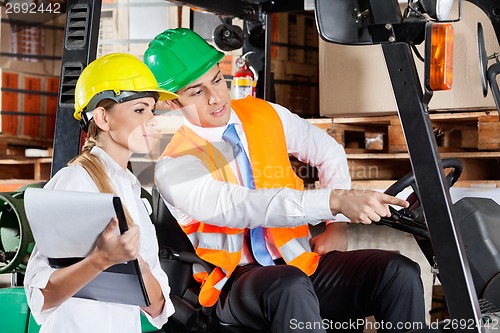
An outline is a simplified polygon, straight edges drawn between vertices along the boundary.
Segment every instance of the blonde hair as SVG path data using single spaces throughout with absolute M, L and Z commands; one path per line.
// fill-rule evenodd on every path
M 87 171 L 101 193 L 106 193 L 117 194 L 112 184 L 111 180 L 106 171 L 104 164 L 100 158 L 90 153 L 92 148 L 97 145 L 97 140 L 100 132 L 101 132 L 100 128 L 96 125 L 93 119 L 91 119 L 88 126 L 87 138 L 82 148 L 82 152 L 76 157 L 69 161 L 67 165 L 80 165 Z M 105 99 L 96 106 L 102 107 L 106 110 L 111 110 L 117 103 L 109 99 Z M 124 204 L 123 206 L 128 227 L 129 226 L 133 225 L 133 219 Z

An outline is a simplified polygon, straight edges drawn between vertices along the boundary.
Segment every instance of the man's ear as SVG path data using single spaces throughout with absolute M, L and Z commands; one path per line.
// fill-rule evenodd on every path
M 96 107 L 93 112 L 93 119 L 96 124 L 101 130 L 105 132 L 109 131 L 109 124 L 106 110 L 102 107 Z
M 178 100 L 179 99 L 176 99 L 172 100 L 166 100 L 165 102 L 170 109 L 172 110 L 176 110 L 182 107 L 182 106 Z

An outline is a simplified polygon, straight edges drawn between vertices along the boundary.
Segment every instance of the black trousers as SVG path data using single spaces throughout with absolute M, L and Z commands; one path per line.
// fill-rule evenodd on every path
M 403 256 L 392 252 L 380 250 L 358 250 L 344 252 L 334 251 L 322 256 L 318 268 L 310 278 L 297 268 L 285 264 L 265 267 L 255 264 L 238 267 L 224 287 L 216 308 L 216 314 L 221 322 L 248 328 L 252 331 L 273 332 L 363 332 L 365 317 L 374 315 L 378 322 L 373 327 L 380 332 L 404 332 L 416 328 L 425 321 L 425 315 L 422 283 L 420 277 L 420 268 L 416 263 Z

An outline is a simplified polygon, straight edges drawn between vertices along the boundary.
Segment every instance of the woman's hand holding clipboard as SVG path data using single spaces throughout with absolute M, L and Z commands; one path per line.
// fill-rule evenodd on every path
M 24 198 L 25 209 L 29 224 L 39 252 L 47 258 L 50 266 L 56 269 L 69 266 L 81 260 L 95 250 L 96 242 L 100 243 L 100 237 L 110 237 L 101 244 L 107 252 L 112 253 L 116 250 L 116 224 L 110 228 L 110 222 L 113 217 L 117 218 L 121 234 L 119 241 L 127 242 L 128 237 L 139 238 L 138 230 L 128 235 L 123 235 L 128 229 L 120 198 L 108 193 L 70 191 L 30 188 L 25 191 Z M 125 259 L 121 261 L 115 257 L 111 262 L 119 262 L 103 271 L 76 293 L 73 297 L 77 297 L 106 302 L 137 305 L 142 307 L 151 305 L 147 293 L 137 259 L 128 261 L 130 257 L 137 258 L 138 253 L 131 256 L 124 251 L 120 256 Z

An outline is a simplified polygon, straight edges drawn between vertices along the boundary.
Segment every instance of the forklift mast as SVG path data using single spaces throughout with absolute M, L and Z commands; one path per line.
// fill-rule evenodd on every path
M 67 164 L 69 160 L 79 154 L 81 133 L 79 125 L 73 118 L 74 108 L 74 95 L 77 80 L 85 67 L 96 58 L 97 51 L 99 28 L 102 0 L 68 0 L 62 56 L 62 60 L 58 98 L 58 107 L 56 115 L 53 149 L 54 148 L 51 176 Z
M 389 42 L 380 42 L 393 89 L 413 171 L 429 231 L 432 240 L 439 239 L 433 243 L 436 259 L 439 264 L 440 278 L 445 292 L 450 318 L 467 322 L 480 323 L 481 314 L 462 240 L 455 221 L 455 214 L 432 127 L 416 67 L 408 41 L 410 36 L 394 35 L 394 30 L 386 29 L 386 37 L 394 37 Z M 68 161 L 79 153 L 81 132 L 73 118 L 74 91 L 77 79 L 85 66 L 96 58 L 100 15 L 102 0 L 67 0 L 67 20 L 62 58 L 62 66 L 53 153 L 52 175 L 65 166 Z M 263 94 L 257 97 L 270 98 L 270 42 L 271 30 L 270 17 L 271 13 L 304 10 L 304 0 L 233 0 L 229 1 L 195 0 L 185 1 L 171 0 L 175 3 L 200 8 L 218 14 L 241 18 L 248 21 L 261 22 L 265 30 L 265 50 L 253 50 L 264 55 L 264 72 L 258 84 L 264 84 Z M 372 40 L 382 39 L 381 30 L 375 28 L 403 24 L 397 1 L 359 0 L 370 7 Z M 496 0 L 467 0 L 482 10 L 491 21 L 500 46 L 500 2 Z M 456 331 L 484 331 L 480 326 L 457 327 Z M 413 29 L 400 29 L 405 32 Z

